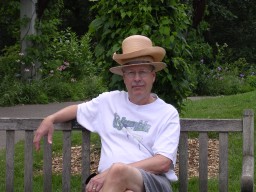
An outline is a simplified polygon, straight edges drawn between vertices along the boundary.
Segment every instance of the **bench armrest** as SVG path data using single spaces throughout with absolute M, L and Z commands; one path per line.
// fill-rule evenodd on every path
M 241 182 L 241 192 L 253 192 L 254 190 L 254 157 L 248 155 L 243 157 L 242 173 Z

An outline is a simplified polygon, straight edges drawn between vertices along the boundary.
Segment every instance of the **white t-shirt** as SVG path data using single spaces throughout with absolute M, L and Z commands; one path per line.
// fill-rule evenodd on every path
M 77 118 L 78 123 L 90 131 L 98 133 L 101 138 L 101 154 L 98 171 L 101 172 L 110 167 L 113 163 L 120 162 L 128 164 L 154 156 L 156 154 L 160 154 L 171 159 L 175 166 L 180 130 L 180 126 L 179 115 L 176 109 L 172 105 L 165 103 L 162 99 L 158 98 L 152 103 L 144 105 L 137 105 L 129 101 L 127 92 L 123 91 L 113 91 L 111 92 L 106 92 L 87 102 L 78 105 Z M 172 169 L 165 174 L 170 181 L 176 181 L 177 177 Z

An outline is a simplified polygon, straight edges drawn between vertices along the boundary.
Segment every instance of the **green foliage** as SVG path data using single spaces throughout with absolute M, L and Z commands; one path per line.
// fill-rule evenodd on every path
M 93 64 L 92 55 L 89 44 L 90 43 L 90 39 L 89 35 L 85 35 L 79 40 L 75 34 L 68 29 L 65 31 L 61 31 L 54 37 L 48 41 L 47 49 L 45 46 L 43 52 L 38 51 L 40 60 L 42 64 L 41 69 L 43 78 L 46 78 L 50 76 L 56 76 L 61 79 L 69 80 L 70 81 L 74 81 L 82 79 L 84 76 L 96 73 L 96 69 Z M 39 47 L 39 51 L 43 48 Z M 34 38 L 39 38 L 38 36 Z
M 167 64 L 167 69 L 158 74 L 156 85 L 154 87 L 156 93 L 157 93 L 167 101 L 179 108 L 181 107 L 182 100 L 187 96 L 190 91 L 190 84 L 187 77 L 190 72 L 186 62 L 187 61 L 181 58 L 188 56 L 189 52 L 189 48 L 185 39 L 185 33 L 190 23 L 189 18 L 185 12 L 189 10 L 185 5 L 172 0 L 173 1 L 155 1 L 151 0 L 143 1 L 138 1 L 120 0 L 116 1 L 110 0 L 111 1 L 101 0 L 93 7 L 92 11 L 96 12 L 97 16 L 90 26 L 90 33 L 93 34 L 95 43 L 95 55 L 98 66 L 102 70 L 102 74 L 104 78 L 109 84 L 110 89 L 119 89 L 123 88 L 120 77 L 115 77 L 116 75 L 109 74 L 109 68 L 118 65 L 112 61 L 112 56 L 115 51 L 120 53 L 122 40 L 130 35 L 137 34 L 145 35 L 152 39 L 155 45 L 161 46 L 165 48 L 167 52 L 166 56 L 164 60 Z
M 45 36 L 47 34 L 28 37 L 35 43 L 28 51 L 26 55 L 18 52 L 20 46 L 14 46 L 6 49 L 4 56 L 0 57 L 0 76 L 2 77 L 0 81 L 1 86 L 0 91 L 4 93 L 0 99 L 0 105 L 4 106 L 9 105 L 39 103 L 46 103 L 58 101 L 70 101 L 83 100 L 91 98 L 106 90 L 102 78 L 97 77 L 97 69 L 94 64 L 90 47 L 90 38 L 88 34 L 86 34 L 79 39 L 74 33 L 67 29 L 66 31 L 54 32 L 51 38 Z M 22 80 L 20 70 L 23 67 L 29 78 L 26 80 Z M 38 61 L 41 65 L 38 69 L 34 66 Z M 37 72 L 32 73 L 32 69 Z M 40 80 L 37 79 L 39 75 Z
M 191 78 L 195 85 L 194 89 L 193 94 L 198 95 L 209 95 L 207 96 L 216 95 L 228 95 L 247 92 L 250 91 L 255 90 L 253 83 L 246 79 L 250 78 L 253 79 L 256 69 L 243 58 L 239 58 L 238 60 L 232 61 L 226 56 L 230 53 L 229 52 L 227 44 L 222 45 L 222 46 L 216 43 L 217 53 L 214 57 L 211 52 L 211 48 L 206 49 L 208 44 L 202 43 L 202 48 L 209 51 L 201 51 L 201 47 L 193 47 L 194 54 L 197 58 L 192 61 L 192 65 L 194 73 Z
M 7 47 L 4 49 L 5 55 L 1 57 L 0 55 L 0 81 L 10 76 L 13 78 L 19 76 L 20 72 L 20 66 L 18 63 L 20 62 L 19 47 L 18 45 L 14 45 L 14 46 Z
M 255 75 L 253 76 L 248 76 L 246 79 L 247 83 L 252 87 L 256 89 L 256 76 Z
M 54 77 L 50 78 L 40 81 L 22 82 L 18 80 L 9 79 L 5 78 L 0 85 L 0 90 L 3 94 L 0 98 L 0 106 L 7 106 L 21 104 L 28 104 L 39 103 L 43 104 L 52 102 L 71 101 L 77 101 L 81 100 L 90 99 L 107 90 L 105 89 L 102 79 L 95 76 L 87 76 L 80 80 L 75 82 L 70 82 L 58 80 L 58 78 Z
M 255 88 L 255 64 L 252 63 L 254 46 L 252 29 L 254 20 L 252 0 L 240 5 L 237 0 L 233 3 L 216 0 L 208 3 L 208 8 L 205 13 L 205 20 L 201 22 L 196 30 L 190 27 L 190 15 L 193 11 L 190 3 L 183 4 L 178 1 L 155 1 L 151 0 L 141 1 L 130 1 L 126 0 L 110 1 L 103 0 L 95 2 L 91 2 L 58 0 L 50 1 L 41 20 L 36 23 L 37 35 L 26 36 L 25 39 L 31 41 L 32 45 L 25 53 L 20 53 L 19 38 L 19 26 L 27 23 L 30 19 L 26 18 L 19 20 L 19 1 L 13 0 L 0 2 L 0 44 L 13 46 L 1 47 L 0 68 L 0 78 L 1 90 L 5 93 L 0 100 L 1 105 L 35 102 L 44 103 L 52 101 L 56 101 L 84 99 L 85 94 L 89 97 L 105 89 L 103 82 L 108 85 L 109 89 L 124 89 L 124 85 L 120 76 L 109 73 L 109 68 L 117 65 L 112 59 L 113 52 L 121 52 L 121 43 L 124 38 L 133 34 L 141 34 L 150 37 L 156 45 L 164 47 L 168 51 L 164 60 L 167 64 L 167 68 L 157 74 L 157 78 L 153 91 L 168 102 L 181 109 L 183 99 L 190 95 L 202 95 L 233 94 L 249 91 Z M 73 12 L 78 12 L 73 18 L 81 17 L 81 12 L 85 14 L 81 20 L 88 22 L 94 19 L 90 26 L 90 34 L 81 34 L 87 29 L 72 31 L 77 27 L 75 22 L 70 26 L 71 16 Z M 91 5 L 95 5 L 88 13 L 88 7 L 83 9 L 82 5 Z M 56 95 L 56 90 L 66 93 Z M 238 21 L 238 25 L 234 25 L 234 21 Z M 238 41 L 240 46 L 234 45 Z M 79 21 L 79 26 L 84 25 Z M 242 51 L 238 55 L 237 50 Z M 83 94 L 81 90 L 88 92 Z M 220 44 L 216 44 L 217 39 Z M 251 23 L 249 27 L 240 27 L 247 26 Z M 242 55 L 247 57 L 238 57 Z M 103 77 L 98 79 L 99 75 Z M 85 82 L 86 86 L 81 84 Z
M 9 0 L 7 1 L 0 1 L 0 48 L 0 55 L 3 51 L 3 47 L 4 48 L 7 46 L 13 45 L 18 39 L 19 37 L 19 26 L 20 19 L 19 21 L 20 14 L 19 9 L 20 5 L 20 1 L 16 0 Z
M 207 33 L 207 41 L 211 43 L 212 46 L 214 46 L 215 42 L 219 42 L 221 44 L 227 43 L 232 51 L 232 56 L 233 60 L 237 60 L 239 58 L 246 58 L 248 62 L 255 65 L 256 61 L 255 57 L 256 47 L 255 48 L 256 42 L 255 32 L 256 22 L 256 18 L 255 14 L 256 8 L 254 0 L 247 0 L 242 3 L 238 0 L 226 1 L 217 0 L 213 0 L 208 2 L 208 8 L 209 14 L 204 18 L 210 25 L 210 29 Z

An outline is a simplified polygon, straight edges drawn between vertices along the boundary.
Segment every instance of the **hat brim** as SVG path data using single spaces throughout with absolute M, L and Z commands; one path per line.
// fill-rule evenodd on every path
M 154 71 L 157 72 L 165 68 L 166 67 L 166 63 L 162 62 L 154 62 L 150 63 L 143 63 L 135 64 L 127 65 L 123 65 L 115 67 L 113 67 L 109 69 L 112 73 L 123 76 L 123 72 L 122 69 L 126 67 L 137 66 L 150 65 L 154 66 Z
M 143 56 L 149 56 L 153 57 L 153 58 L 155 62 L 159 62 L 163 60 L 164 57 L 166 52 L 164 51 L 166 50 L 161 47 L 159 47 L 155 46 L 157 47 L 152 47 L 144 49 L 137 51 L 124 54 L 114 54 L 113 56 L 113 60 L 114 60 L 118 63 L 122 65 L 123 64 L 126 62 L 125 60 L 132 58 Z

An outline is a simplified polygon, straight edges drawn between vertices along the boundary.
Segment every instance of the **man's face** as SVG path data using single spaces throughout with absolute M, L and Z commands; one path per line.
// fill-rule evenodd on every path
M 129 95 L 129 99 L 133 101 L 137 101 L 145 98 L 150 96 L 151 91 L 152 87 L 155 80 L 156 75 L 151 65 L 146 65 L 144 66 L 131 66 L 123 68 L 123 78 Z

